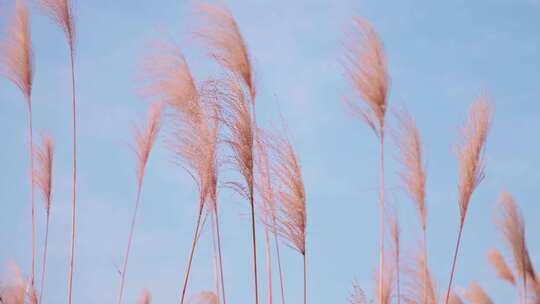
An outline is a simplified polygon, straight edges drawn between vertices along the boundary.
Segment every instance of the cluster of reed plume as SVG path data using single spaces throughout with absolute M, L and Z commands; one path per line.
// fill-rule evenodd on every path
M 222 258 L 218 196 L 219 185 L 233 189 L 249 203 L 252 242 L 254 303 L 259 303 L 259 295 L 256 230 L 257 218 L 265 230 L 266 273 L 268 277 L 268 304 L 273 302 L 271 242 L 275 250 L 279 277 L 281 303 L 285 303 L 284 277 L 280 255 L 280 241 L 284 241 L 303 256 L 304 300 L 307 304 L 306 228 L 306 197 L 300 166 L 293 147 L 287 137 L 275 131 L 259 128 L 256 118 L 257 92 L 249 52 L 235 20 L 227 9 L 216 5 L 205 4 L 196 6 L 203 25 L 193 31 L 194 35 L 221 69 L 220 75 L 199 81 L 195 79 L 183 54 L 176 45 L 163 41 L 143 60 L 142 69 L 146 80 L 141 92 L 151 103 L 146 124 L 134 130 L 134 149 L 136 156 L 136 199 L 119 281 L 118 304 L 123 303 L 124 288 L 147 162 L 161 130 L 166 130 L 165 143 L 179 166 L 187 171 L 197 186 L 199 197 L 195 228 L 183 281 L 179 289 L 179 304 L 185 303 L 193 260 L 203 225 L 209 220 L 212 226 L 214 257 L 215 290 L 192 295 L 190 303 L 227 303 Z M 356 17 L 353 21 L 352 39 L 347 46 L 344 68 L 357 97 L 348 102 L 349 109 L 372 129 L 380 141 L 380 260 L 374 297 L 376 303 L 413 303 L 434 304 L 440 300 L 428 267 L 425 189 L 426 174 L 419 132 L 411 115 L 406 110 L 396 111 L 395 117 L 400 126 L 395 135 L 397 149 L 402 168 L 400 175 L 403 185 L 417 209 L 422 233 L 422 251 L 411 267 L 402 269 L 399 220 L 396 214 L 388 216 L 385 204 L 384 154 L 389 81 L 383 47 L 375 31 L 368 22 Z M 33 65 L 28 14 L 24 0 L 17 0 L 13 19 L 0 48 L 1 73 L 19 88 L 26 99 L 29 117 L 29 137 L 32 231 L 31 275 L 27 281 L 13 264 L 8 282 L 0 285 L 0 304 L 42 303 L 45 281 L 48 232 L 52 190 L 53 146 L 51 137 L 47 135 L 36 150 L 33 145 L 32 114 L 32 95 Z M 451 290 L 468 206 L 473 193 L 484 177 L 483 152 L 492 115 L 488 96 L 481 96 L 472 104 L 466 124 L 461 130 L 462 140 L 457 149 L 459 165 L 459 199 L 460 221 L 448 287 L 440 302 L 463 303 L 459 296 Z M 515 286 L 523 303 L 540 303 L 540 279 L 534 270 L 525 243 L 525 230 L 523 220 L 510 194 L 504 193 L 501 197 L 502 214 L 498 222 L 512 254 L 515 270 L 510 268 L 499 251 L 491 251 L 488 257 L 498 276 Z M 72 286 L 75 262 L 76 220 L 76 152 L 75 31 L 70 0 L 40 0 L 40 6 L 64 31 L 68 43 L 71 67 L 73 130 L 72 222 L 67 300 L 72 303 Z M 35 284 L 34 185 L 40 190 L 46 209 L 46 222 L 40 285 Z M 461 296 L 472 303 L 492 303 L 485 291 L 475 282 Z M 349 302 L 354 304 L 370 303 L 361 287 L 354 283 Z M 239 173 L 240 179 L 220 183 L 220 173 L 225 167 L 232 168 Z M 150 291 L 144 289 L 138 303 L 151 303 Z M 388 229 L 390 233 L 391 249 L 385 249 L 385 236 Z M 389 220 L 390 229 L 384 227 Z

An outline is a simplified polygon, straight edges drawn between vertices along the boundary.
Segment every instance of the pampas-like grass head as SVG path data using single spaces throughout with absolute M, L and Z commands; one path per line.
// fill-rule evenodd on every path
M 178 159 L 181 166 L 185 168 L 195 181 L 199 189 L 201 207 L 205 204 L 209 193 L 215 196 L 215 191 L 217 180 L 217 173 L 216 158 L 218 121 L 217 114 L 217 106 L 215 102 L 216 89 L 209 89 L 214 82 L 207 82 L 199 92 L 188 65 L 179 49 L 172 44 L 162 43 L 156 49 L 156 53 L 148 57 L 143 62 L 143 70 L 148 83 L 142 90 L 143 95 L 169 106 L 167 107 L 173 111 L 168 122 L 171 131 L 168 140 L 168 145 Z
M 307 215 L 305 190 L 300 165 L 297 159 L 296 154 L 292 145 L 286 138 L 274 136 L 271 144 L 276 159 L 276 163 L 273 167 L 274 173 L 276 180 L 276 194 L 279 205 L 277 215 L 277 232 L 295 249 L 303 255 L 305 255 L 306 251 L 305 243 L 306 239 L 306 221 Z
M 211 56 L 230 73 L 241 79 L 249 92 L 252 102 L 254 102 L 256 90 L 253 78 L 252 67 L 247 47 L 236 22 L 229 10 L 224 7 L 210 4 L 198 4 L 197 9 L 203 18 L 203 26 L 199 29 L 195 31 L 195 35 L 199 38 L 208 49 Z
M 153 53 L 144 58 L 141 65 L 143 76 L 147 83 L 141 89 L 141 95 L 166 104 L 179 110 L 183 115 L 185 120 L 198 124 L 201 119 L 201 109 L 199 99 L 199 93 L 190 69 L 182 53 L 177 46 L 171 43 L 163 42 L 158 42 L 153 48 Z
M 472 193 L 485 177 L 483 158 L 483 152 L 489 129 L 491 120 L 491 111 L 488 96 L 480 96 L 471 106 L 466 124 L 461 130 L 462 140 L 458 148 L 459 172 L 459 201 L 461 226 L 463 225 Z
M 399 124 L 398 130 L 396 136 L 395 135 L 399 154 L 398 158 L 403 168 L 400 175 L 402 181 L 408 194 L 415 204 L 420 220 L 423 229 L 426 230 L 426 217 L 425 194 L 425 184 L 426 176 L 420 137 L 415 121 L 409 113 L 404 110 L 396 114 Z
M 366 21 L 360 18 L 354 18 L 350 36 L 355 38 L 347 43 L 347 52 L 344 64 L 347 76 L 355 90 L 356 95 L 364 101 L 366 105 L 361 105 L 357 102 L 349 101 L 348 104 L 352 113 L 367 123 L 374 132 L 379 136 L 384 132 L 385 116 L 387 109 L 387 94 L 389 82 L 389 78 L 387 73 L 386 60 L 381 42 L 372 26 Z
M 493 302 L 488 295 L 481 287 L 478 283 L 474 282 L 470 284 L 468 289 L 464 291 L 463 297 L 472 304 L 493 304 Z
M 31 95 L 33 78 L 33 60 L 30 36 L 30 28 L 27 8 L 23 0 L 17 0 L 15 6 L 15 14 L 9 25 L 7 31 L 0 44 L 0 73 L 16 85 L 21 91 L 28 101 Z
M 238 170 L 243 177 L 246 183 L 247 189 L 238 183 L 230 183 L 231 186 L 248 199 L 253 196 L 254 184 L 254 125 L 251 114 L 249 103 L 245 101 L 244 91 L 239 83 L 236 79 L 230 78 L 223 82 L 223 89 L 221 95 L 224 107 L 224 112 L 223 121 L 228 130 L 229 136 L 224 140 L 232 150 L 232 163 Z
M 498 277 L 508 282 L 513 285 L 515 285 L 515 280 L 514 275 L 512 271 L 504 259 L 501 253 L 497 250 L 493 249 L 493 250 L 489 251 L 487 256 L 490 264 L 495 271 Z
M 497 223 L 502 231 L 505 240 L 512 253 L 516 273 L 525 283 L 528 278 L 536 281 L 536 274 L 531 261 L 525 239 L 525 225 L 522 216 L 517 207 L 515 202 L 510 193 L 503 192 L 500 197 L 499 201 L 500 207 L 500 215 L 497 219 Z
M 257 132 L 256 149 L 257 147 L 256 187 L 262 201 L 261 212 L 263 215 L 263 222 L 269 221 L 268 225 L 273 226 L 275 221 L 276 208 L 275 193 L 274 187 L 272 183 L 273 181 L 273 176 L 271 170 L 270 157 L 271 157 L 269 149 L 267 145 L 269 135 L 263 128 L 258 128 Z
M 431 276 L 426 264 L 425 256 L 423 254 L 419 254 L 414 259 L 414 263 L 405 267 L 405 273 L 407 277 L 406 292 L 407 303 L 437 304 L 437 288 L 434 281 Z M 426 270 L 427 278 L 424 276 Z M 423 300 L 425 295 L 425 301 Z
M 70 0 L 38 0 L 44 12 L 62 29 L 65 34 L 70 50 L 74 51 L 75 33 L 73 16 L 73 12 Z
M 150 108 L 145 127 L 136 127 L 134 130 L 135 143 L 134 148 L 138 160 L 137 167 L 137 175 L 139 186 L 142 182 L 144 172 L 150 153 L 158 135 L 160 127 L 161 107 L 163 106 L 159 103 L 154 103 Z
M 347 300 L 349 304 L 367 304 L 369 303 L 366 296 L 364 291 L 356 281 L 354 281 L 352 285 L 352 288 L 350 292 L 349 296 Z
M 45 204 L 45 208 L 47 213 L 49 213 L 51 204 L 52 182 L 52 175 L 53 153 L 53 145 L 52 138 L 45 134 L 42 138 L 42 142 L 41 146 L 38 146 L 35 152 L 35 158 L 37 162 L 36 171 L 34 175 L 35 182 L 38 187 L 40 191 Z

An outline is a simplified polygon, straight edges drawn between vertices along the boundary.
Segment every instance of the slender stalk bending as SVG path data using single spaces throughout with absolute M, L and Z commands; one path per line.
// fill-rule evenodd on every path
M 122 299 L 129 256 L 138 212 L 140 204 L 142 187 L 143 183 L 146 166 L 151 151 L 158 135 L 160 126 L 161 104 L 157 103 L 152 105 L 149 112 L 148 119 L 144 128 L 136 128 L 134 131 L 135 142 L 134 149 L 137 156 L 137 191 L 134 211 L 132 217 L 126 250 L 124 256 L 124 261 L 121 273 L 120 289 L 118 299 L 118 304 L 122 303 Z
M 68 303 L 72 304 L 72 296 L 73 278 L 75 258 L 76 220 L 77 174 L 77 121 L 76 117 L 77 113 L 76 90 L 75 81 L 75 30 L 72 6 L 70 0 L 39 0 L 41 7 L 45 14 L 49 16 L 61 29 L 65 34 L 69 49 L 71 73 L 72 109 L 73 148 L 72 180 L 72 207 L 71 230 L 71 241 L 69 265 L 68 288 Z
M 428 297 L 430 284 L 429 280 L 427 258 L 426 229 L 425 181 L 426 179 L 425 168 L 419 132 L 415 122 L 411 115 L 407 111 L 403 110 L 396 114 L 399 125 L 398 131 L 396 135 L 396 141 L 399 152 L 398 159 L 403 167 L 400 176 L 403 186 L 411 200 L 415 203 L 422 230 L 423 278 L 423 294 L 422 303 L 428 304 Z
M 488 98 L 485 96 L 481 96 L 471 106 L 466 125 L 461 131 L 463 139 L 458 149 L 459 171 L 459 198 L 458 203 L 460 210 L 460 218 L 458 235 L 453 258 L 451 272 L 445 299 L 445 304 L 448 304 L 458 255 L 460 246 L 463 229 L 470 199 L 475 189 L 481 182 L 485 176 L 483 158 L 483 153 L 491 119 L 491 115 Z
M 264 144 L 271 148 L 276 162 L 271 166 L 273 175 L 277 184 L 275 185 L 277 201 L 280 205 L 276 207 L 276 225 L 271 221 L 265 221 L 266 226 L 275 231 L 287 241 L 293 249 L 297 250 L 302 255 L 304 270 L 304 304 L 307 304 L 307 273 L 306 250 L 306 219 L 307 219 L 305 190 L 300 167 L 294 150 L 288 139 L 275 136 L 268 135 L 265 139 Z

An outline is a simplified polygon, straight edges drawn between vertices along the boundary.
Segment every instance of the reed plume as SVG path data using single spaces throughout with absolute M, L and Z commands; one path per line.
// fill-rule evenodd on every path
M 232 152 L 232 164 L 238 171 L 243 178 L 244 184 L 237 182 L 230 182 L 229 185 L 249 201 L 251 213 L 251 226 L 253 258 L 254 283 L 255 287 L 255 300 L 258 304 L 258 285 L 257 264 L 256 243 L 255 220 L 254 181 L 254 150 L 255 140 L 254 123 L 251 116 L 250 105 L 245 99 L 244 91 L 241 84 L 235 78 L 230 78 L 224 81 L 225 85 L 222 94 L 222 99 L 224 106 L 224 114 L 223 121 L 228 130 L 228 136 L 225 141 Z
M 60 28 L 64 32 L 68 46 L 71 52 L 73 52 L 75 47 L 75 31 L 74 24 L 73 11 L 70 0 L 39 0 L 40 6 L 45 14 L 49 16 Z
M 26 4 L 23 0 L 17 0 L 15 3 L 15 13 L 10 22 L 5 36 L 0 43 L 0 74 L 6 78 L 19 88 L 26 100 L 28 115 L 29 156 L 30 168 L 29 173 L 31 188 L 31 254 L 31 274 L 30 281 L 32 286 L 34 286 L 35 270 L 35 220 L 34 181 L 34 166 L 33 162 L 34 158 L 33 140 L 32 95 L 33 73 L 33 59 L 30 35 L 29 20 Z
M 380 227 L 379 272 L 381 273 L 385 270 L 384 255 L 385 214 L 384 163 L 384 149 L 385 117 L 387 109 L 387 98 L 389 79 L 386 64 L 386 60 L 381 42 L 372 26 L 366 21 L 359 18 L 354 18 L 351 36 L 356 37 L 347 46 L 347 51 L 344 64 L 346 73 L 354 89 L 355 93 L 363 103 L 348 101 L 347 103 L 351 113 L 363 121 L 372 129 L 379 139 L 380 151 Z M 384 280 L 380 276 L 378 289 L 380 293 L 384 291 Z M 383 295 L 379 294 L 377 298 L 382 299 Z
M 431 277 L 428 267 L 426 264 L 426 258 L 423 253 L 416 256 L 413 263 L 405 268 L 405 273 L 408 278 L 406 289 L 406 303 L 415 304 L 437 304 L 437 289 L 435 283 Z
M 278 239 L 276 213 L 276 205 L 275 190 L 273 186 L 273 176 L 271 168 L 269 150 L 266 143 L 268 135 L 265 130 L 258 128 L 256 141 L 257 155 L 257 169 L 256 181 L 257 189 L 261 198 L 262 203 L 261 207 L 262 211 L 263 221 L 265 229 L 267 261 L 267 267 L 269 286 L 269 303 L 272 304 L 272 273 L 271 266 L 270 243 L 269 234 L 272 233 L 276 252 L 280 284 L 281 298 L 282 303 L 285 303 L 283 276 L 281 261 L 280 248 Z
M 527 303 L 527 288 L 528 280 L 530 279 L 533 286 L 533 291 L 540 301 L 540 296 L 537 289 L 538 279 L 530 257 L 526 243 L 525 230 L 525 226 L 523 218 L 511 194 L 503 191 L 499 199 L 500 209 L 500 217 L 496 220 L 503 234 L 505 241 L 511 252 L 513 257 L 516 276 L 520 278 L 523 290 L 522 293 L 522 303 Z
M 399 153 L 398 159 L 402 166 L 402 170 L 400 173 L 401 180 L 410 198 L 414 202 L 419 218 L 422 231 L 422 243 L 424 266 L 423 275 L 424 281 L 423 286 L 428 286 L 427 254 L 426 233 L 426 217 L 425 194 L 425 184 L 426 180 L 425 165 L 423 159 L 423 154 L 419 132 L 414 119 L 407 111 L 403 110 L 396 114 L 399 125 L 397 133 L 395 137 Z M 428 290 L 424 290 L 423 303 L 428 303 Z
M 352 113 L 362 120 L 380 137 L 384 137 L 385 118 L 387 107 L 387 94 L 389 83 L 389 77 L 387 71 L 386 60 L 381 42 L 376 32 L 368 22 L 360 18 L 353 18 L 352 34 L 356 38 L 347 45 L 347 53 L 345 59 L 345 70 L 357 97 L 361 99 L 363 103 L 348 101 L 348 106 Z
M 208 50 L 209 55 L 227 71 L 227 80 L 230 93 L 226 93 L 229 97 L 225 98 L 231 113 L 225 123 L 231 131 L 232 140 L 228 140 L 234 154 L 233 158 L 237 168 L 244 178 L 247 188 L 243 190 L 250 202 L 252 234 L 254 283 L 255 289 L 255 303 L 258 303 L 258 282 L 254 194 L 254 156 L 254 132 L 256 131 L 255 106 L 256 91 L 248 49 L 237 24 L 229 10 L 224 7 L 210 4 L 202 4 L 197 6 L 203 24 L 199 29 L 195 30 L 194 34 Z M 245 105 L 243 93 L 244 89 L 248 91 L 252 109 Z M 234 186 L 238 190 L 239 183 Z
M 46 269 L 47 251 L 49 228 L 50 212 L 51 204 L 52 182 L 53 147 L 52 137 L 45 135 L 42 139 L 41 147 L 38 147 L 35 153 L 37 164 L 36 172 L 34 174 L 35 181 L 34 181 L 41 193 L 42 198 L 45 204 L 46 218 L 45 235 L 43 251 L 43 255 L 41 279 L 40 288 L 39 303 L 42 303 L 43 295 L 45 287 L 45 277 Z
M 514 275 L 508 264 L 507 264 L 499 250 L 494 249 L 489 251 L 487 256 L 490 264 L 495 271 L 498 277 L 510 283 L 510 284 L 515 285 L 515 280 Z
M 215 81 L 207 81 L 199 91 L 188 65 L 179 49 L 174 45 L 163 43 L 156 50 L 156 54 L 148 57 L 143 63 L 143 69 L 149 82 L 143 89 L 144 94 L 165 103 L 172 112 L 170 121 L 171 129 L 168 140 L 168 145 L 178 162 L 190 175 L 198 186 L 199 194 L 199 208 L 195 230 L 183 285 L 179 299 L 180 304 L 184 303 L 193 258 L 198 238 L 203 212 L 206 206 L 210 210 L 217 210 L 217 200 L 216 196 L 218 172 L 217 153 L 218 133 L 220 117 L 220 110 L 216 102 L 218 92 Z M 220 243 L 218 234 L 218 248 Z
M 75 76 L 75 31 L 73 11 L 70 0 L 39 0 L 42 11 L 52 19 L 57 25 L 64 32 L 69 49 L 71 73 L 72 105 L 72 118 L 73 142 L 72 185 L 72 216 L 71 239 L 68 285 L 68 303 L 72 304 L 72 294 L 75 253 L 76 227 L 76 214 L 77 182 L 77 110 Z
M 459 146 L 457 153 L 459 164 L 459 194 L 458 203 L 460 210 L 460 216 L 459 229 L 448 286 L 445 303 L 447 304 L 452 284 L 464 223 L 470 199 L 474 191 L 484 178 L 485 174 L 484 172 L 483 153 L 485 144 L 487 137 L 491 119 L 491 113 L 488 96 L 480 96 L 471 106 L 465 127 L 461 131 L 462 141 Z
M 138 300 L 138 304 L 151 304 L 151 299 L 152 299 L 150 291 L 147 289 L 143 289 L 143 290 L 140 295 Z
M 129 256 L 131 248 L 139 206 L 145 170 L 149 156 L 158 135 L 161 123 L 161 103 L 154 103 L 150 108 L 145 127 L 136 127 L 134 130 L 134 135 L 135 143 L 133 148 L 137 157 L 137 165 L 136 169 L 137 177 L 137 192 L 134 211 L 133 211 L 126 250 L 124 254 L 124 259 L 120 281 L 120 287 L 118 299 L 118 304 L 122 303 L 122 299 Z
M 293 147 L 287 137 L 273 136 L 268 138 L 266 144 L 271 147 L 275 159 L 275 163 L 271 168 L 276 181 L 276 197 L 279 204 L 276 211 L 276 225 L 274 226 L 273 222 L 266 222 L 267 227 L 276 231 L 284 240 L 288 242 L 289 246 L 299 252 L 303 256 L 304 288 L 304 303 L 307 303 L 307 274 L 306 251 L 306 225 L 307 217 L 305 189 L 300 166 Z
M 463 225 L 466 215 L 472 194 L 477 187 L 485 177 L 483 157 L 483 152 L 489 129 L 491 118 L 491 113 L 488 96 L 480 96 L 471 106 L 466 125 L 461 131 L 462 137 L 462 142 L 458 150 L 459 170 L 459 198 L 458 202 L 460 209 L 460 224 Z
M 481 287 L 478 283 L 474 282 L 470 284 L 468 289 L 464 292 L 463 297 L 472 304 L 492 304 L 493 302 L 488 295 Z
M 408 112 L 403 111 L 396 114 L 399 125 L 398 131 L 396 137 L 397 146 L 399 151 L 399 160 L 403 168 L 400 174 L 401 180 L 409 196 L 414 203 L 417 210 L 423 232 L 426 230 L 426 217 L 425 194 L 425 182 L 426 180 L 425 165 L 423 161 L 423 154 L 419 132 L 414 119 Z
M 368 304 L 369 302 L 364 291 L 356 281 L 352 283 L 352 289 L 347 300 L 348 304 Z
M 299 163 L 292 145 L 286 140 L 282 141 L 279 156 L 280 164 L 276 166 L 276 174 L 280 183 L 277 194 L 280 205 L 281 216 L 277 218 L 278 230 L 292 245 L 295 249 L 301 253 L 303 257 L 304 277 L 304 304 L 307 304 L 307 276 L 306 253 L 306 220 L 307 216 L 306 211 L 306 201 L 304 185 Z
M 197 8 L 203 20 L 203 26 L 195 31 L 195 36 L 207 47 L 210 56 L 228 72 L 241 79 L 248 91 L 252 102 L 255 103 L 256 90 L 253 77 L 252 66 L 247 46 L 244 40 L 237 24 L 231 13 L 227 8 L 216 5 L 208 4 L 199 4 Z

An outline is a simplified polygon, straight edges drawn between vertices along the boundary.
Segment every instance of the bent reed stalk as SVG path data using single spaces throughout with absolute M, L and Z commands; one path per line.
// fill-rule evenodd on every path
M 466 216 L 471 197 L 474 191 L 484 179 L 485 175 L 483 157 L 483 153 L 487 137 L 492 116 L 488 97 L 484 95 L 477 98 L 470 108 L 466 124 L 461 130 L 462 141 L 458 148 L 459 174 L 459 196 L 458 203 L 460 211 L 460 217 L 458 235 L 453 257 L 451 272 L 445 299 L 445 304 L 448 304 L 458 255 L 460 247 L 462 234 Z
M 34 173 L 35 183 L 39 189 L 44 203 L 46 215 L 45 234 L 44 241 L 42 263 L 42 270 L 40 284 L 40 288 L 39 303 L 42 303 L 45 286 L 45 279 L 47 255 L 49 228 L 51 203 L 52 185 L 52 174 L 53 152 L 53 145 L 51 137 L 43 134 L 41 146 L 36 149 L 35 158 L 37 162 L 37 167 Z
M 51 18 L 54 23 L 64 32 L 69 49 L 71 76 L 72 106 L 72 123 L 73 139 L 72 186 L 72 207 L 71 230 L 71 240 L 69 264 L 68 289 L 68 303 L 72 304 L 73 273 L 74 275 L 75 257 L 76 225 L 76 219 L 77 179 L 77 110 L 75 76 L 75 29 L 72 5 L 70 0 L 39 0 L 42 11 Z
M 155 103 L 150 108 L 146 124 L 143 128 L 135 128 L 134 133 L 135 143 L 133 148 L 137 157 L 137 191 L 135 203 L 135 207 L 133 213 L 130 226 L 127 245 L 124 255 L 124 261 L 121 273 L 120 286 L 118 298 L 118 304 L 122 303 L 123 292 L 128 263 L 135 227 L 136 221 L 141 199 L 141 195 L 142 189 L 146 166 L 151 152 L 158 135 L 160 129 L 161 105 L 160 103 Z

